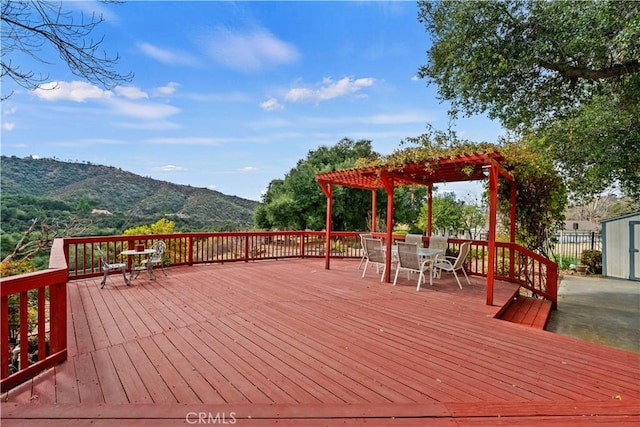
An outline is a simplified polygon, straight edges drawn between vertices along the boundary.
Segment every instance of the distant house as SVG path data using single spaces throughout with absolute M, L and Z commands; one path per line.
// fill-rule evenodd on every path
M 603 274 L 605 276 L 640 281 L 640 211 L 633 213 L 601 221 L 603 239 L 602 252 Z
M 595 232 L 600 231 L 600 224 L 585 220 L 564 220 L 564 231 L 570 231 Z
M 106 210 L 97 209 L 93 209 L 91 213 L 91 214 L 104 215 L 113 215 L 110 211 Z

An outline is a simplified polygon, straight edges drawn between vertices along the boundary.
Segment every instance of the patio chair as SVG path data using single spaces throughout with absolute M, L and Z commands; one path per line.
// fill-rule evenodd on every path
M 126 276 L 127 263 L 109 263 L 106 256 L 100 248 L 96 247 L 96 251 L 98 252 L 104 273 L 104 276 L 101 283 L 101 290 L 105 286 L 108 275 L 110 271 L 120 270 L 121 271 L 127 286 L 130 284 L 128 280 Z
M 383 247 L 383 243 L 382 239 L 370 238 L 364 238 L 365 251 L 366 255 L 366 260 L 365 265 L 362 276 L 363 278 L 365 275 L 369 264 L 376 264 L 376 272 L 379 272 L 380 265 L 384 266 L 383 267 L 381 281 L 384 279 L 384 274 L 386 270 L 386 261 L 385 252 Z
M 150 247 L 156 251 L 146 262 L 146 266 L 148 271 L 153 271 L 153 266 L 158 265 L 158 263 L 161 267 L 165 276 L 167 276 L 163 260 L 164 254 L 166 251 L 166 244 L 163 240 L 158 240 Z M 155 275 L 152 275 L 152 279 L 155 279 Z
M 439 259 L 443 259 L 446 255 L 446 251 L 448 247 L 448 238 L 443 236 L 429 236 L 429 248 L 442 250 L 442 254 L 435 257 L 434 262 Z
M 408 275 L 413 272 L 419 273 L 418 281 L 416 291 L 419 291 L 421 283 L 425 280 L 425 271 L 430 270 L 431 264 L 430 260 L 428 259 L 421 261 L 418 252 L 418 245 L 415 243 L 397 242 L 397 249 L 398 263 L 396 268 L 396 272 L 393 284 L 396 285 L 398 276 L 400 271 L 403 270 L 407 271 Z
M 406 234 L 404 242 L 407 243 L 412 243 L 417 244 L 421 247 L 423 246 L 423 242 L 422 237 L 424 237 L 420 234 Z
M 368 234 L 364 233 L 366 234 L 360 234 L 361 245 L 363 254 L 359 263 L 358 268 L 359 269 L 361 268 L 362 264 L 366 259 L 367 257 L 366 248 L 364 243 L 364 239 L 367 238 L 372 238 L 373 236 L 372 234 Z
M 453 257 L 449 256 L 445 257 L 441 257 L 436 260 L 434 267 L 438 272 L 445 271 L 453 273 L 461 290 L 462 286 L 456 272 L 460 270 L 463 272 L 468 284 L 471 284 L 464 267 L 464 263 L 466 260 L 470 247 L 470 242 L 464 242 L 460 247 L 458 257 Z

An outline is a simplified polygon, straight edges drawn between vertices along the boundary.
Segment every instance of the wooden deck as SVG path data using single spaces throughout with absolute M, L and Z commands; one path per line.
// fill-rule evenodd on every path
M 143 274 L 128 288 L 119 276 L 111 276 L 104 290 L 99 289 L 100 278 L 69 283 L 69 360 L 2 395 L 2 425 L 146 425 L 152 418 L 154 425 L 199 424 L 277 425 L 463 425 L 596 424 L 637 425 L 640 420 L 640 355 L 493 318 L 516 288 L 510 283 L 496 283 L 495 306 L 485 306 L 485 279 L 472 277 L 472 284 L 461 289 L 449 275 L 416 293 L 414 280 L 401 279 L 397 287 L 381 282 L 372 268 L 363 280 L 357 261 L 332 260 L 332 270 L 324 270 L 324 260 L 310 259 L 237 263 L 173 268 L 153 282 Z

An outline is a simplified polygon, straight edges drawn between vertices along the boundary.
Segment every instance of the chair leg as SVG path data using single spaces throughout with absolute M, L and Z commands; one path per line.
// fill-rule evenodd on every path
M 424 283 L 425 280 L 424 271 L 420 271 L 418 279 L 417 290 L 418 291 L 419 291 L 421 284 Z
M 462 286 L 460 282 L 457 274 L 455 270 L 453 270 L 454 277 L 455 277 L 457 282 L 460 289 L 462 289 Z
M 380 282 L 383 282 L 385 276 L 386 268 L 386 264 L 385 264 L 382 271 Z M 378 264 L 377 265 L 378 267 Z
M 460 269 L 462 270 L 466 279 L 468 284 L 470 285 L 471 284 L 467 274 L 464 268 Z
M 368 258 L 365 263 L 365 264 L 362 275 L 361 277 L 364 278 L 366 273 L 369 262 Z
M 400 269 L 401 268 L 396 268 L 396 271 L 394 279 L 393 285 L 396 286 L 398 276 Z
M 126 269 L 122 269 L 122 274 L 126 285 L 128 286 L 130 285 L 130 281 L 127 279 L 126 274 Z
M 363 256 L 360 261 L 358 267 L 358 269 L 360 269 L 362 265 L 363 261 L 364 262 L 366 258 L 367 257 Z

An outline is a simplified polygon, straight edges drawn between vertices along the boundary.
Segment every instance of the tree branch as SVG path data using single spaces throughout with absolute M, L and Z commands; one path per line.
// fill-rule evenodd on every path
M 615 64 L 610 67 L 597 70 L 593 70 L 586 68 L 572 66 L 568 64 L 562 64 L 544 61 L 540 61 L 539 65 L 544 68 L 551 71 L 556 71 L 566 78 L 573 79 L 581 78 L 589 80 L 597 80 L 618 77 L 633 74 L 640 71 L 640 62 L 636 60 L 620 64 Z

